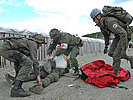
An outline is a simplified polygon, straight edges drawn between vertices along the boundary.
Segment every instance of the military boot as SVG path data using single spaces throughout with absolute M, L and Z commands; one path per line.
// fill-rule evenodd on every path
M 63 74 L 69 73 L 69 69 L 67 68 L 66 68 L 61 72 L 61 76 Z
M 53 81 L 55 80 L 53 79 L 51 79 L 47 77 L 43 79 L 42 80 L 42 87 L 38 85 L 40 84 L 35 84 L 35 85 L 29 88 L 29 91 L 36 94 L 40 94 L 43 90 L 45 87 L 49 86 L 52 82 Z M 51 76 L 51 78 L 52 78 L 52 77 Z
M 14 77 L 9 74 L 5 74 L 5 78 L 9 84 L 13 85 L 15 82 L 15 77 Z
M 130 61 L 129 59 L 130 63 L 131 69 L 133 69 L 133 57 L 132 55 Z
M 79 75 L 79 71 L 77 67 L 76 69 L 75 67 L 73 76 L 75 76 Z
M 39 84 L 35 84 L 35 85 L 29 88 L 29 91 L 36 94 L 40 94 L 44 89 L 41 85 L 40 87 Z
M 26 91 L 22 88 L 22 84 L 23 82 L 19 80 L 15 80 L 15 82 L 14 86 L 11 90 L 11 92 L 10 96 L 13 97 L 26 97 L 31 95 L 31 93 L 27 91 Z

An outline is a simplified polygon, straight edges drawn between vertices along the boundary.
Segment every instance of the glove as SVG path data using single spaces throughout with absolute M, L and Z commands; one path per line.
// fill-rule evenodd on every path
M 107 54 L 108 51 L 108 47 L 105 47 L 104 50 L 104 54 Z

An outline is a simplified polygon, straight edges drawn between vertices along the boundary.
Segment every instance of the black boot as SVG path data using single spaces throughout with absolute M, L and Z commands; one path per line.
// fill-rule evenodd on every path
M 133 69 L 133 57 L 132 55 L 130 61 L 131 69 Z
M 15 81 L 15 77 L 14 77 L 9 74 L 5 74 L 5 77 L 6 79 L 9 84 L 14 85 Z
M 79 75 L 79 71 L 77 67 L 76 69 L 75 67 L 73 76 L 75 76 Z
M 31 93 L 27 91 L 26 91 L 22 88 L 22 84 L 23 82 L 19 80 L 15 80 L 15 82 L 14 86 L 11 90 L 11 95 L 9 96 L 14 97 L 26 97 L 31 95 Z

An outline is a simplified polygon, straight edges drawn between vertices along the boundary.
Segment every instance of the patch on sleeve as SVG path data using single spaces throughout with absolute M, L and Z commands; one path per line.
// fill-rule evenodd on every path
M 113 24 L 113 28 L 117 29 L 116 28 L 119 26 L 117 24 Z

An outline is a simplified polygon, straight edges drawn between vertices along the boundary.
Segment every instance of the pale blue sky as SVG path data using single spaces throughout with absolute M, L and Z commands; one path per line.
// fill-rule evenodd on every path
M 103 6 L 106 5 L 121 6 L 127 10 L 133 15 L 133 11 L 131 9 L 133 4 L 133 0 L 91 0 L 93 1 L 87 0 L 0 0 L 0 27 L 11 28 L 22 29 L 26 29 L 32 31 L 48 33 L 52 28 L 57 28 L 63 31 L 69 32 L 72 34 L 77 34 L 80 36 L 93 32 L 95 32 L 99 31 L 99 28 L 95 27 L 95 25 L 92 21 L 89 15 L 92 9 L 98 7 L 96 8 L 102 9 Z

